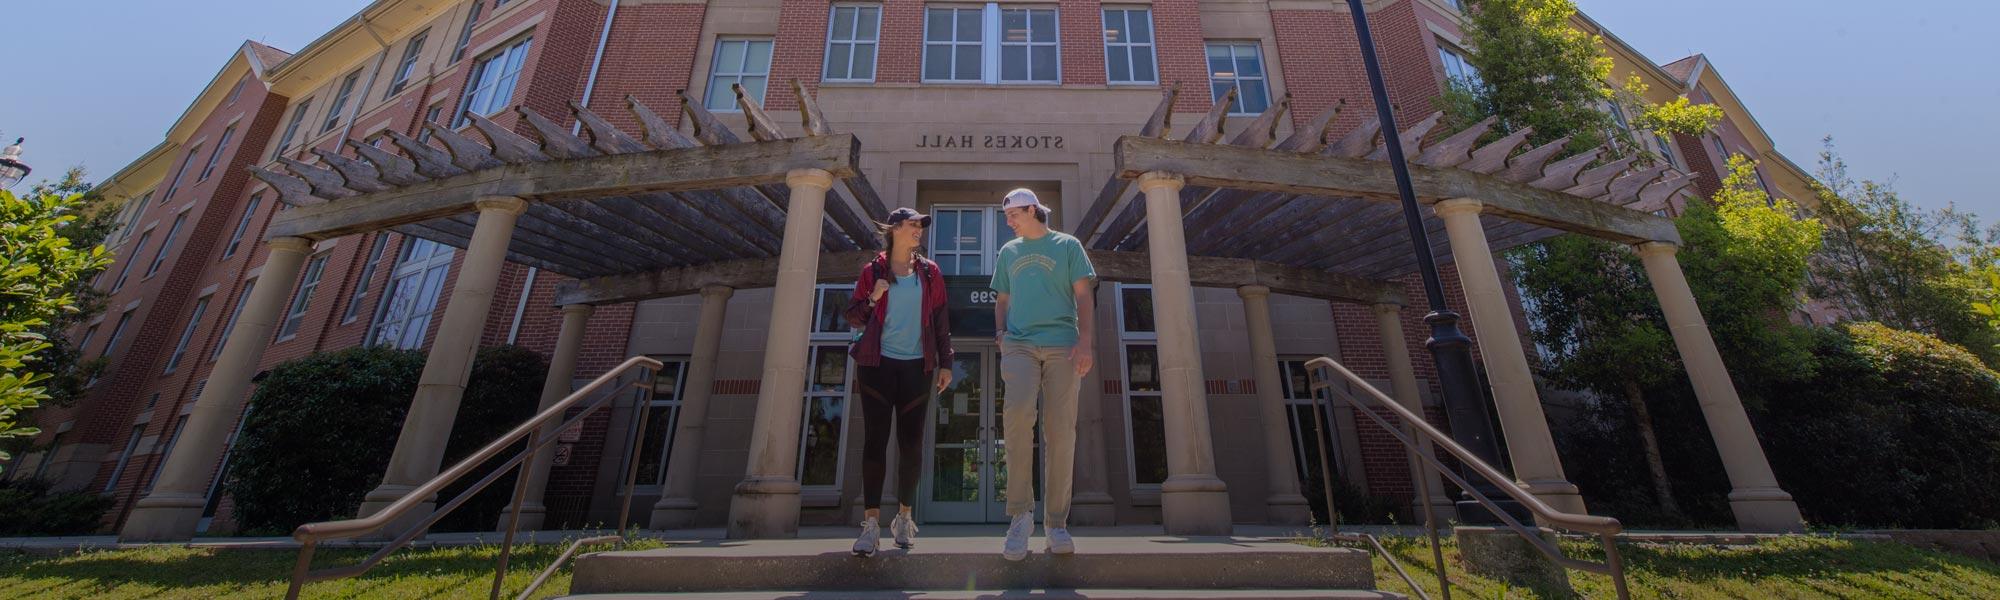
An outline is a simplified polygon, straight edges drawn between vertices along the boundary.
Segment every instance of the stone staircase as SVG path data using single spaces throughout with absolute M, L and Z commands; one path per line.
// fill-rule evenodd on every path
M 1185 538 L 1114 531 L 1099 534 L 1077 529 L 1078 555 L 1052 556 L 1042 552 L 1042 539 L 1033 540 L 1031 557 L 1019 563 L 999 557 L 1000 529 L 988 535 L 968 535 L 962 528 L 942 536 L 920 536 L 914 550 L 886 549 L 871 558 L 854 557 L 848 550 L 852 539 L 837 537 L 847 529 L 820 532 L 821 536 L 787 540 L 730 541 L 709 539 L 675 544 L 667 549 L 593 553 L 577 558 L 569 598 L 596 600 L 652 598 L 912 598 L 957 600 L 979 598 L 1084 598 L 1106 600 L 1153 598 L 1338 598 L 1398 598 L 1402 596 L 1375 591 L 1369 556 L 1364 551 L 1341 548 L 1315 548 L 1268 538 L 1244 537 Z

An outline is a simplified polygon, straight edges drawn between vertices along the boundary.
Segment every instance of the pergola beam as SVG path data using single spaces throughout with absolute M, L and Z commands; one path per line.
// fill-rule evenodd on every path
M 1377 161 L 1219 145 L 1185 143 L 1127 135 L 1116 142 L 1117 176 L 1133 179 L 1147 172 L 1179 173 L 1192 185 L 1331 197 L 1356 197 L 1390 204 L 1398 201 L 1390 164 Z M 1672 220 L 1609 204 L 1462 171 L 1410 165 L 1410 175 L 1419 200 L 1427 205 L 1454 197 L 1479 199 L 1489 214 L 1629 244 L 1657 241 L 1678 244 L 1680 240 Z
M 858 173 L 859 140 L 851 134 L 588 157 L 559 162 L 502 166 L 429 181 L 382 193 L 363 195 L 287 211 L 269 226 L 268 238 L 291 236 L 313 239 L 326 239 L 476 211 L 474 203 L 483 197 L 507 196 L 542 202 L 622 196 L 652 192 L 684 192 L 783 182 L 787 172 L 797 169 L 821 169 L 841 179 Z

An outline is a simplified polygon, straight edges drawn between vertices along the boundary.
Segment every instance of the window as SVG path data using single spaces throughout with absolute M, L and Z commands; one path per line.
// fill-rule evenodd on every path
M 975 8 L 926 8 L 922 80 L 929 81 L 979 82 L 983 80 L 984 52 L 983 43 L 984 37 L 983 10 Z
M 394 96 L 405 88 L 417 64 L 430 30 L 426 29 L 415 35 L 408 43 L 384 99 Z
M 116 322 L 112 331 L 100 356 L 108 358 L 112 356 L 136 309 L 124 311 Z
M 1124 9 L 1107 9 L 1103 11 L 1107 75 L 1109 83 L 1157 83 L 1155 53 L 1149 9 L 1139 8 Z
M 1028 83 L 1059 83 L 1058 32 L 1056 9 L 1002 9 L 1001 18 L 1003 35 L 1000 40 L 1000 81 L 1005 82 Z
M 341 320 L 342 324 L 351 323 L 358 318 L 363 301 L 366 297 L 373 276 L 387 242 L 388 233 L 384 232 L 375 236 L 354 293 L 349 300 L 348 307 Z
M 741 84 L 745 89 L 746 96 L 761 106 L 764 97 L 771 56 L 772 42 L 767 39 L 717 39 L 711 74 L 706 92 L 705 107 L 712 112 L 735 112 L 739 110 L 735 104 L 732 84 Z
M 248 76 L 241 78 L 233 88 L 226 100 L 224 105 L 232 105 L 238 100 L 248 81 Z
M 182 213 L 175 218 L 155 255 L 142 278 L 154 275 L 162 265 L 172 247 L 178 232 L 184 223 L 186 214 Z
M 263 194 L 260 192 L 251 196 L 248 201 L 246 207 L 227 244 L 222 257 L 226 259 L 232 256 L 237 251 L 258 208 Z
M 445 278 L 451 265 L 453 249 L 429 240 L 406 238 L 371 329 L 368 344 L 381 344 L 403 349 L 416 349 L 422 345 Z
M 441 104 L 430 106 L 423 118 L 424 122 L 433 123 L 442 123 L 440 118 L 445 107 Z M 419 143 L 427 143 L 432 136 L 431 128 L 419 126 L 416 138 Z M 379 135 L 374 143 L 380 144 L 382 140 L 388 139 L 386 135 Z
M 282 155 L 293 140 L 298 130 L 301 126 L 304 118 L 312 103 L 312 99 L 308 98 L 297 105 L 277 145 L 274 149 L 271 161 Z
M 59 432 L 52 438 L 38 464 L 34 476 L 46 479 L 50 478 L 48 470 L 53 462 L 61 447 L 62 439 L 66 434 L 66 432 Z
M 511 103 L 515 86 L 533 38 L 529 38 L 513 44 L 480 60 L 473 69 L 471 82 L 468 87 L 470 91 L 465 97 L 463 108 L 454 120 L 454 127 L 462 126 L 469 122 L 464 113 L 475 112 L 482 116 L 489 116 L 497 113 Z
M 1713 139 L 1714 145 L 1718 153 L 1717 159 L 1725 168 L 1732 155 L 1732 153 L 1726 146 L 1720 135 L 1716 135 Z
M 1153 486 L 1163 483 L 1168 476 L 1164 418 L 1163 391 L 1150 285 L 1118 285 L 1117 289 L 1120 352 L 1122 357 L 1125 385 L 1123 393 L 1127 414 L 1128 460 L 1133 486 Z
M 114 491 L 124 471 L 133 455 L 137 450 L 138 445 L 144 435 L 145 425 L 136 425 L 129 434 L 128 442 L 120 456 L 102 492 L 108 494 Z
M 1447 79 L 1447 84 L 1467 90 L 1476 91 L 1483 88 L 1483 81 L 1477 69 L 1466 60 L 1463 52 L 1440 41 L 1437 46 L 1439 57 Z
M 119 242 L 123 242 L 135 231 L 149 203 L 152 193 L 148 192 L 136 201 L 122 228 L 122 232 Z
M 349 99 L 361 73 L 357 70 L 343 79 L 334 98 L 320 133 L 331 131 L 341 123 L 341 113 L 344 109 L 345 104 Z
M 186 155 L 181 166 L 176 172 L 170 184 L 169 189 L 163 197 L 163 202 L 173 198 L 184 178 L 185 173 L 200 152 L 201 146 L 194 146 Z
M 110 292 L 114 293 L 120 290 L 127 280 L 132 265 L 137 262 L 139 254 L 146 246 L 151 234 L 150 229 L 141 235 L 141 237 L 121 268 L 118 277 L 114 282 Z
M 186 351 L 199 324 L 204 316 L 211 297 L 204 296 L 199 298 L 170 358 L 164 370 L 163 375 L 175 372 Z
M 1302 485 L 1309 480 L 1317 481 L 1320 476 L 1322 462 L 1327 455 L 1333 459 L 1328 465 L 1332 474 L 1337 478 L 1342 477 L 1341 445 L 1330 403 L 1321 405 L 1320 418 L 1315 420 L 1309 370 L 1305 368 L 1308 359 L 1280 359 L 1278 366 L 1283 379 L 1281 393 L 1285 401 L 1297 475 Z M 1327 452 L 1321 453 L 1322 443 Z
M 293 338 L 301 325 L 308 309 L 314 292 L 322 277 L 329 255 L 322 254 L 311 258 L 301 279 L 292 304 L 277 334 L 277 340 L 282 341 Z
M 880 6 L 833 6 L 829 29 L 824 81 L 870 81 L 874 80 L 879 34 Z
M 1663 160 L 1670 166 L 1677 168 L 1681 166 L 1673 153 L 1668 140 L 1657 132 L 1653 132 L 1653 139 L 1657 144 L 1659 153 Z
M 934 225 L 929 232 L 931 239 L 927 247 L 944 275 L 990 275 L 999 247 L 1016 235 L 1005 222 L 997 206 L 967 207 L 941 207 L 933 207 Z
M 472 5 L 468 17 L 464 24 L 459 37 L 450 56 L 449 63 L 454 64 L 462 59 L 468 47 L 472 33 L 480 18 L 484 3 L 483 1 L 474 1 Z
M 1212 42 L 1207 45 L 1207 56 L 1211 74 L 1212 100 L 1219 101 L 1233 87 L 1238 93 L 1229 110 L 1230 114 L 1249 115 L 1261 113 L 1269 107 L 1269 99 L 1259 45 L 1253 42 Z
M 203 169 L 198 177 L 197 182 L 204 181 L 211 175 L 221 160 L 234 131 L 234 126 L 228 128 L 223 132 Z
M 76 348 L 80 351 L 87 349 L 98 328 L 98 325 L 90 325 L 76 344 Z
M 145 486 L 145 491 L 150 493 L 173 450 L 188 420 L 189 415 L 180 415 L 176 421 L 171 432 L 163 446 L 153 472 L 150 476 Z
M 235 325 L 246 305 L 256 284 L 256 279 L 251 279 L 246 282 L 236 304 L 219 337 L 209 360 L 213 361 L 219 358 L 231 336 Z
M 687 365 L 686 358 L 656 356 L 664 365 L 656 375 L 652 396 L 646 412 L 645 436 L 638 454 L 639 465 L 636 474 L 636 486 L 657 486 L 665 483 L 684 391 L 683 386 Z
M 847 413 L 853 369 L 848 358 L 848 343 L 852 336 L 841 316 L 853 288 L 852 284 L 819 286 L 814 328 L 808 350 L 807 373 L 797 477 L 803 486 L 834 487 L 840 483 L 843 466 L 844 435 L 848 424 Z

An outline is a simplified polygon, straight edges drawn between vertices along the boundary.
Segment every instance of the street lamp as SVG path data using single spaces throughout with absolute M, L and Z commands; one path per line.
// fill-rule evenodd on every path
M 1431 336 L 1426 343 L 1441 381 L 1446 411 L 1454 440 L 1490 465 L 1501 465 L 1487 405 L 1474 369 L 1469 338 L 1459 328 L 1460 315 L 1447 308 L 1435 261 L 1413 189 L 1394 114 L 1361 0 L 1347 0 L 1368 78 L 1389 161 L 1391 165 L 1430 309 L 1425 321 L 1431 328 Z M 1525 521 L 1528 512 L 1468 469 L 1465 478 L 1502 509 Z M 1456 502 L 1460 520 L 1471 523 L 1495 523 L 1499 520 L 1477 501 L 1468 498 Z
M 13 144 L 0 151 L 0 190 L 9 189 L 28 175 L 32 169 L 25 163 L 20 160 L 22 143 L 25 138 L 18 138 Z

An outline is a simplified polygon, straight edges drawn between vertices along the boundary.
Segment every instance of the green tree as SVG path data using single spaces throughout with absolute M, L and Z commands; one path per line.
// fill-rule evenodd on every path
M 76 247 L 64 231 L 79 221 L 76 212 L 83 204 L 83 196 L 39 192 L 22 197 L 0 189 L 0 370 L 0 438 L 31 436 L 39 431 L 16 424 L 21 412 L 35 407 L 51 397 L 45 384 L 51 374 L 31 368 L 36 356 L 52 347 L 46 327 L 68 313 L 79 310 L 73 287 L 89 273 L 104 267 L 110 260 L 101 246 Z M 0 461 L 9 457 L 0 450 Z
M 1805 288 L 1809 257 L 1821 247 L 1825 229 L 1817 218 L 1802 218 L 1800 209 L 1789 200 L 1769 198 L 1758 182 L 1754 163 L 1740 156 L 1732 156 L 1722 186 L 1710 203 L 1691 203 L 1676 223 L 1685 244 L 1680 259 L 1705 318 L 1738 385 L 1788 381 L 1811 369 L 1810 343 L 1801 330 L 1791 326 L 1785 314 L 1797 305 L 1800 291 Z
M 51 375 L 44 385 L 50 397 L 42 403 L 46 406 L 70 406 L 83 395 L 85 383 L 99 375 L 109 363 L 103 357 L 84 361 L 82 349 L 67 334 L 104 311 L 107 295 L 93 286 L 93 280 L 111 264 L 106 262 L 77 274 L 64 291 L 75 298 L 76 310 L 62 312 L 39 329 L 52 346 L 29 362 L 30 370 Z M 37 184 L 33 194 L 81 195 L 75 221 L 59 230 L 73 248 L 89 248 L 101 246 L 117 225 L 116 218 L 120 205 L 97 192 L 86 180 L 87 172 L 81 167 L 72 167 L 59 180 Z

